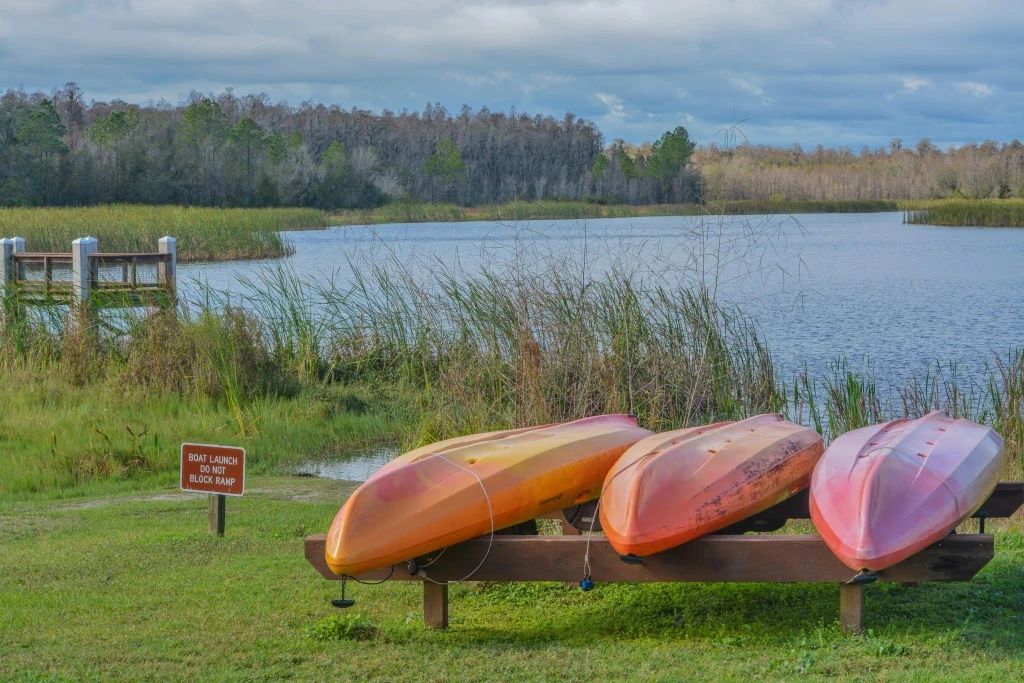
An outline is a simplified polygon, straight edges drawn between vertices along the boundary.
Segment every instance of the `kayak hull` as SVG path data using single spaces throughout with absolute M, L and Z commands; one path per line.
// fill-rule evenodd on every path
M 809 485 L 811 474 L 824 449 L 821 436 L 812 429 L 789 422 L 777 414 L 765 414 L 737 422 L 727 422 L 657 434 L 632 446 L 608 473 L 599 506 L 600 522 L 611 545 L 622 555 L 648 556 L 729 526 L 777 504 Z
M 635 418 L 623 415 L 606 415 L 567 423 L 461 437 L 416 449 L 387 464 L 365 482 L 340 509 L 327 535 L 326 562 L 336 574 L 355 575 L 415 558 L 465 540 L 532 519 L 597 497 L 606 472 L 629 446 L 652 433 L 638 427 Z
M 895 565 L 942 538 L 976 512 L 993 491 L 1005 466 L 1004 440 L 990 428 L 936 411 L 916 420 L 903 419 L 850 431 L 832 442 L 813 474 L 810 495 L 810 515 L 823 540 L 843 563 L 855 571 L 879 571 Z

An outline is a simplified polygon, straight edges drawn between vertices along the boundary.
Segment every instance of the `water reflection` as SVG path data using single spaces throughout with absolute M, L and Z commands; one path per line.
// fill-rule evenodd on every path
M 400 454 L 400 450 L 393 446 L 378 446 L 370 448 L 353 451 L 346 455 L 336 458 L 328 458 L 311 460 L 299 465 L 294 473 L 300 476 L 310 476 L 329 479 L 363 482 L 380 468 L 395 457 Z

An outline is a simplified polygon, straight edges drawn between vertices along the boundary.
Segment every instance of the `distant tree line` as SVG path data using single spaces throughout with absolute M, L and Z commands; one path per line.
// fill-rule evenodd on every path
M 904 146 L 901 139 L 893 139 L 888 146 L 874 149 L 863 147 L 857 154 L 848 147 L 803 149 L 798 144 L 788 148 L 756 145 L 742 145 L 724 149 L 713 144 L 696 150 L 691 162 L 700 169 L 706 196 L 710 198 L 767 200 L 920 199 L 959 197 L 975 198 L 1024 197 L 1024 146 L 1016 139 L 1008 143 L 986 141 L 980 144 L 972 143 L 940 150 L 925 137 L 911 147 Z
M 455 115 L 436 103 L 419 112 L 380 113 L 307 103 L 296 107 L 270 102 L 265 95 L 236 96 L 231 89 L 215 97 L 193 92 L 186 102 L 175 106 L 164 102 L 142 106 L 120 101 L 87 103 L 80 88 L 71 83 L 49 94 L 9 90 L 0 98 L 0 205 L 77 205 L 110 202 L 168 203 L 219 206 L 312 206 L 329 208 L 373 206 L 389 199 L 451 201 L 466 205 L 502 202 L 518 198 L 580 198 L 591 194 L 590 171 L 604 144 L 596 125 L 571 114 L 558 118 L 463 108 Z
M 88 101 L 75 83 L 46 94 L 10 89 L 0 98 L 0 205 L 81 205 L 114 202 L 224 206 L 311 206 L 329 209 L 373 206 L 392 200 L 447 201 L 470 206 L 521 199 L 591 199 L 604 202 L 649 203 L 704 201 L 710 199 L 892 199 L 954 196 L 1024 196 L 1024 152 L 1020 143 L 968 145 L 941 151 L 924 139 L 911 149 L 896 141 L 880 150 L 782 148 L 747 145 L 697 147 L 683 126 L 667 132 L 658 141 L 635 146 L 618 139 L 607 145 L 595 124 L 569 113 L 562 118 L 461 108 L 456 114 L 435 103 L 418 112 L 373 112 L 305 102 L 296 108 L 260 95 L 237 96 L 230 89 L 215 97 L 193 92 L 185 103 L 173 105 L 163 101 L 143 106 L 120 101 Z

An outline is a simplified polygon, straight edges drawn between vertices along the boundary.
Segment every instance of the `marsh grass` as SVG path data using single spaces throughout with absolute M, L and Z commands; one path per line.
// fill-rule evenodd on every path
M 5 407 L 0 413 L 0 439 L 4 444 L 4 457 L 0 459 L 0 497 L 69 490 L 98 481 L 132 483 L 153 479 L 169 483 L 177 467 L 177 449 L 184 440 L 245 446 L 250 452 L 249 466 L 254 473 L 285 463 L 401 438 L 412 407 L 399 387 L 334 385 L 301 386 L 272 355 L 252 314 L 235 307 L 219 309 L 160 311 L 104 324 L 94 318 L 91 326 L 50 327 L 26 324 L 0 334 L 0 377 L 4 383 Z
M 65 379 L 57 366 L 23 365 L 4 368 L 4 409 L 0 414 L 0 439 L 5 447 L 0 462 L 0 500 L 30 498 L 41 495 L 73 496 L 100 484 L 107 491 L 144 486 L 177 487 L 179 449 L 182 442 L 216 443 L 246 447 L 248 455 L 247 470 L 251 476 L 305 459 L 338 456 L 355 449 L 402 438 L 417 412 L 403 392 L 389 387 L 347 386 L 316 387 L 293 397 L 258 395 L 244 399 L 245 432 L 230 401 L 200 396 L 191 391 L 179 394 L 160 391 L 127 373 L 104 376 L 84 386 L 72 386 Z M 109 372 L 119 370 L 111 363 Z
M 335 223 L 343 225 L 360 225 L 432 222 L 485 221 L 514 222 L 536 220 L 569 220 L 658 216 L 759 215 L 783 215 L 807 213 L 853 213 L 898 211 L 898 202 L 888 200 L 776 201 L 740 200 L 682 204 L 634 205 L 601 203 L 590 201 L 548 201 L 521 201 L 475 207 L 462 207 L 454 204 L 432 203 L 394 202 L 371 210 L 339 210 L 329 214 Z
M 825 200 L 793 201 L 783 200 L 742 200 L 710 201 L 706 203 L 643 205 L 609 204 L 590 201 L 516 201 L 503 204 L 469 207 L 440 203 L 395 202 L 370 210 L 339 210 L 330 214 L 332 223 L 343 225 L 364 225 L 404 223 L 478 221 L 515 222 L 537 220 L 572 220 L 661 216 L 770 215 L 838 213 L 903 212 L 905 223 L 953 226 L 1024 226 L 1024 199 L 862 200 Z
M 644 424 L 659 430 L 706 420 L 729 419 L 782 407 L 772 361 L 752 322 L 739 311 L 716 302 L 713 279 L 707 280 L 692 261 L 687 277 L 670 278 L 639 261 L 590 250 L 583 244 L 569 253 L 548 253 L 535 241 L 477 255 L 471 268 L 396 258 L 393 253 L 370 252 L 352 260 L 346 279 L 299 276 L 283 266 L 263 270 L 258 277 L 242 279 L 245 303 L 265 325 L 273 354 L 306 381 L 399 381 L 417 389 L 422 410 L 416 440 L 422 443 L 461 433 L 575 419 L 601 412 L 635 413 Z M 720 262 L 738 258 L 735 246 L 718 242 Z
M 1024 199 L 950 199 L 929 201 L 901 202 L 901 207 L 904 211 L 904 222 L 910 224 L 924 224 L 948 226 L 1011 227 L 1024 227 Z
M 1006 355 L 993 357 L 977 375 L 965 376 L 955 363 L 938 363 L 922 376 L 912 378 L 904 385 L 881 384 L 868 370 L 852 370 L 845 357 L 834 361 L 823 377 L 813 378 L 805 371 L 798 374 L 784 391 L 790 397 L 787 406 L 796 420 L 815 427 L 829 441 L 850 430 L 898 418 L 916 419 L 932 411 L 942 410 L 955 418 L 962 418 L 991 426 L 1005 439 L 1008 464 L 1004 478 L 1019 479 L 1024 473 L 1024 347 L 1009 350 Z
M 292 253 L 293 249 L 281 235 L 281 231 L 324 228 L 331 224 L 324 212 L 312 209 L 225 209 L 171 206 L 108 205 L 92 207 L 58 208 L 0 208 L 0 237 L 25 237 L 27 251 L 46 252 L 69 252 L 72 239 L 89 236 L 96 237 L 103 252 L 155 252 L 159 238 L 169 235 L 177 239 L 179 262 L 274 258 Z

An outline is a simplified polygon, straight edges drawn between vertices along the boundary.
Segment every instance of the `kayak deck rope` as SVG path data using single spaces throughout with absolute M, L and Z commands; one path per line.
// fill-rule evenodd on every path
M 492 549 L 495 533 L 495 518 L 492 505 L 485 485 L 480 476 L 468 468 L 451 461 L 439 453 L 435 453 L 431 456 L 440 458 L 451 465 L 472 475 L 477 481 L 483 493 L 488 509 L 490 521 L 490 533 L 488 547 L 483 557 L 476 567 L 465 576 L 457 580 L 443 582 L 434 580 L 428 576 L 424 569 L 434 563 L 443 555 L 447 548 L 442 549 L 441 553 L 428 563 L 419 568 L 415 573 L 425 580 L 438 585 L 446 585 L 450 583 L 461 583 L 470 579 L 485 563 Z M 410 566 L 415 566 L 414 561 L 410 561 Z
M 391 568 L 388 576 L 383 579 L 376 581 L 370 581 L 360 580 L 353 576 L 347 576 L 357 583 L 364 585 L 379 585 L 384 583 L 392 577 L 394 573 L 394 569 L 395 565 L 391 565 Z

